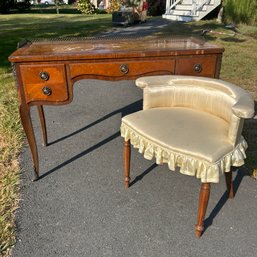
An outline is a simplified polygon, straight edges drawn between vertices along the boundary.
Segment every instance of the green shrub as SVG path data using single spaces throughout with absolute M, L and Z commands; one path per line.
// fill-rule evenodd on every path
M 6 0 L 4 1 L 0 1 L 0 13 L 8 13 L 13 4 L 14 1 L 12 0 Z
M 149 5 L 148 14 L 148 15 L 153 16 L 157 16 L 161 15 L 165 13 L 166 3 L 166 1 L 164 0 L 148 0 Z
M 242 23 L 252 25 L 256 23 L 257 15 L 257 0 L 224 0 L 224 17 L 226 22 L 232 22 L 238 24 L 238 23 Z
M 125 5 L 132 7 L 136 7 L 139 6 L 141 1 L 139 0 L 125 0 L 127 1 L 123 1 Z
M 30 0 L 25 0 L 17 2 L 17 0 L 0 0 L 0 13 L 7 13 L 11 10 L 10 9 L 22 10 L 29 9 L 30 7 Z
M 119 11 L 122 5 L 122 1 L 120 0 L 111 0 L 110 3 L 109 7 L 107 8 L 107 12 L 110 13 L 112 13 L 116 11 Z
M 25 10 L 30 8 L 31 4 L 30 5 L 30 0 L 25 0 L 22 2 L 17 2 L 16 4 L 16 8 L 20 10 Z
M 78 3 L 77 7 L 79 11 L 80 11 L 85 14 L 91 14 L 95 13 L 95 9 L 96 9 L 94 5 L 89 1 L 91 0 L 79 0 Z

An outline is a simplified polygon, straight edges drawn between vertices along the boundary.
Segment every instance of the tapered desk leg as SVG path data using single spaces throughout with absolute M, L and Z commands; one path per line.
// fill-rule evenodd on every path
M 28 141 L 30 148 L 32 156 L 34 167 L 35 179 L 33 180 L 37 180 L 39 177 L 39 166 L 38 153 L 35 138 L 31 120 L 30 113 L 30 108 L 29 106 L 25 104 L 21 104 L 19 108 L 20 115 L 22 124 Z
M 233 184 L 232 175 L 232 166 L 230 172 L 225 172 L 225 176 L 227 189 L 227 194 L 228 198 L 232 199 L 233 198 L 234 198 Z
M 47 144 L 47 134 L 46 125 L 44 112 L 43 107 L 42 105 L 39 105 L 37 106 L 40 119 L 41 127 L 43 135 L 43 146 L 47 146 L 48 142 Z
M 210 183 L 202 183 L 201 186 L 199 200 L 198 212 L 197 223 L 195 227 L 195 233 L 197 237 L 200 237 L 204 229 L 204 222 L 203 222 L 205 217 L 206 211 L 208 204 L 210 192 Z
M 124 142 L 124 172 L 125 178 L 124 182 L 125 184 L 125 188 L 128 188 L 129 187 L 130 177 L 130 165 L 131 151 L 130 140 Z

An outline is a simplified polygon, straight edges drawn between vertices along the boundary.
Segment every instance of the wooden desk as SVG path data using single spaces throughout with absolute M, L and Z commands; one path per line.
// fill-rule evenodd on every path
M 73 86 L 75 82 L 81 79 L 120 80 L 133 80 L 141 76 L 167 74 L 171 74 L 190 75 L 212 77 L 218 78 L 220 70 L 223 49 L 192 38 L 182 39 L 150 37 L 150 38 L 106 39 L 99 39 L 64 41 L 42 41 L 28 42 L 17 50 L 9 57 L 9 61 L 13 63 L 14 73 L 17 81 L 20 104 L 19 108 L 22 124 L 31 150 L 36 180 L 39 176 L 39 162 L 37 148 L 34 133 L 30 116 L 30 106 L 37 105 L 43 133 L 44 144 L 47 145 L 47 133 L 45 120 L 44 116 L 43 105 L 52 105 L 67 104 L 71 102 L 73 97 Z

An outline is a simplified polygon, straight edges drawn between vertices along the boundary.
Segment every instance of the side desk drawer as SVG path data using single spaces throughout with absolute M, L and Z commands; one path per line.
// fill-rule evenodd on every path
M 43 65 L 24 65 L 20 66 L 22 80 L 24 87 L 25 95 L 27 103 L 33 101 L 51 101 L 58 102 L 64 101 L 68 99 L 68 92 L 67 85 L 65 77 L 66 77 L 65 72 L 65 68 L 63 64 L 59 64 L 51 65 L 45 64 L 47 65 L 41 64 Z
M 174 74 L 175 61 L 170 59 L 168 60 L 164 60 L 142 61 L 134 61 L 136 62 L 129 61 L 109 63 L 79 63 L 69 64 L 70 68 L 71 77 L 74 78 L 81 75 L 81 74 L 85 74 L 91 76 L 110 77 L 114 78 L 123 77 L 135 77 L 151 75 L 156 74 Z
M 176 75 L 185 75 L 200 76 L 213 77 L 215 76 L 216 64 L 216 60 L 217 56 L 215 55 L 209 55 L 211 56 L 196 57 L 194 56 L 190 57 L 178 58 L 176 61 L 176 67 L 175 71 Z

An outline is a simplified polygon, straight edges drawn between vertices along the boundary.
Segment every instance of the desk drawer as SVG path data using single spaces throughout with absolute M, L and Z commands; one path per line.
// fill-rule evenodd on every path
M 136 77 L 157 74 L 174 74 L 175 61 L 170 59 L 168 60 L 163 60 L 141 61 L 134 61 L 136 62 L 129 61 L 109 63 L 79 63 L 69 64 L 70 68 L 71 78 L 75 78 L 83 74 L 91 76 L 108 77 L 117 78 L 122 77 L 120 78 L 126 79 L 123 77 L 131 77 L 135 78 Z
M 64 101 L 68 99 L 68 91 L 65 76 L 66 78 L 65 72 L 65 68 L 63 64 L 47 65 L 24 65 L 20 66 L 22 80 L 23 82 L 26 100 L 27 103 L 33 101 L 52 101 L 59 102 Z
M 211 55 L 209 56 L 196 57 L 194 56 L 190 57 L 190 56 L 182 58 L 177 59 L 176 63 L 176 67 L 175 71 L 176 75 L 185 75 L 200 76 L 213 77 L 215 76 L 216 66 L 216 60 L 217 56 L 215 55 Z

